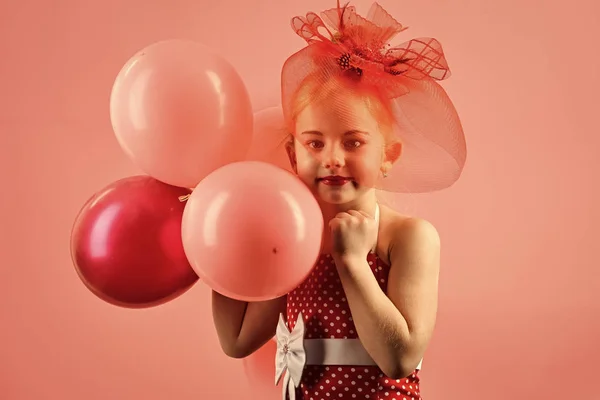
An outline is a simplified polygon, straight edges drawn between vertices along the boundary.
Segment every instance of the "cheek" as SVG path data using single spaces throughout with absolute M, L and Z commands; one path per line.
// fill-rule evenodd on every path
M 312 156 L 304 151 L 297 153 L 296 160 L 297 165 L 298 175 L 314 174 L 316 169 L 319 165 L 317 160 Z
M 358 171 L 363 175 L 370 175 L 377 174 L 380 168 L 382 160 L 381 155 L 378 151 L 365 151 L 358 153 L 352 155 L 349 160 L 348 164 L 350 164 Z

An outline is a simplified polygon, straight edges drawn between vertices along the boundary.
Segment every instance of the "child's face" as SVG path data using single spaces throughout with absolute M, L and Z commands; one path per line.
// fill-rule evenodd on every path
M 377 120 L 362 100 L 351 96 L 333 96 L 323 101 L 309 105 L 298 116 L 296 123 L 296 132 L 294 145 L 287 148 L 293 168 L 304 183 L 323 201 L 334 204 L 344 204 L 355 200 L 374 188 L 377 179 L 381 177 L 383 168 L 388 164 L 385 155 L 385 141 Z

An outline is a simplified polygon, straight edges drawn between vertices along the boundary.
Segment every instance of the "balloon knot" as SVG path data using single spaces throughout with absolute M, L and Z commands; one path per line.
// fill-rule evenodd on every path
M 179 200 L 180 202 L 184 202 L 188 200 L 190 196 L 190 194 L 186 194 L 188 195 L 179 196 Z

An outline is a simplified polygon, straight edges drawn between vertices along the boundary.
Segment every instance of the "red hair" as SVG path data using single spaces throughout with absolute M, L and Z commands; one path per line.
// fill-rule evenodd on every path
M 291 132 L 295 132 L 295 123 L 300 113 L 310 105 L 328 100 L 339 101 L 349 98 L 360 100 L 368 109 L 379 124 L 380 130 L 386 140 L 397 142 L 400 139 L 393 134 L 394 130 L 395 118 L 392 108 L 392 102 L 376 87 L 368 86 L 361 82 L 359 78 L 345 75 L 339 75 L 329 76 L 324 82 L 322 73 L 314 73 L 306 77 L 294 93 L 291 100 L 290 124 L 288 128 Z

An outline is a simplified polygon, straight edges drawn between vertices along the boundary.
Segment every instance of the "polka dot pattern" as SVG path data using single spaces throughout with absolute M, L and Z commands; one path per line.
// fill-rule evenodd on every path
M 316 266 L 306 280 L 293 291 L 288 294 L 286 315 L 289 329 L 293 329 L 300 311 L 306 320 L 306 338 L 324 338 L 353 339 L 358 338 L 356 330 L 338 273 L 332 258 L 328 255 L 322 255 Z M 419 386 L 420 382 L 417 371 L 405 379 L 396 380 L 386 377 L 377 366 L 323 366 L 307 365 L 304 370 L 301 383 L 296 394 L 297 400 L 346 400 L 357 399 L 380 400 L 421 400 Z M 369 254 L 367 260 L 382 290 L 386 290 L 389 267 L 374 254 Z

